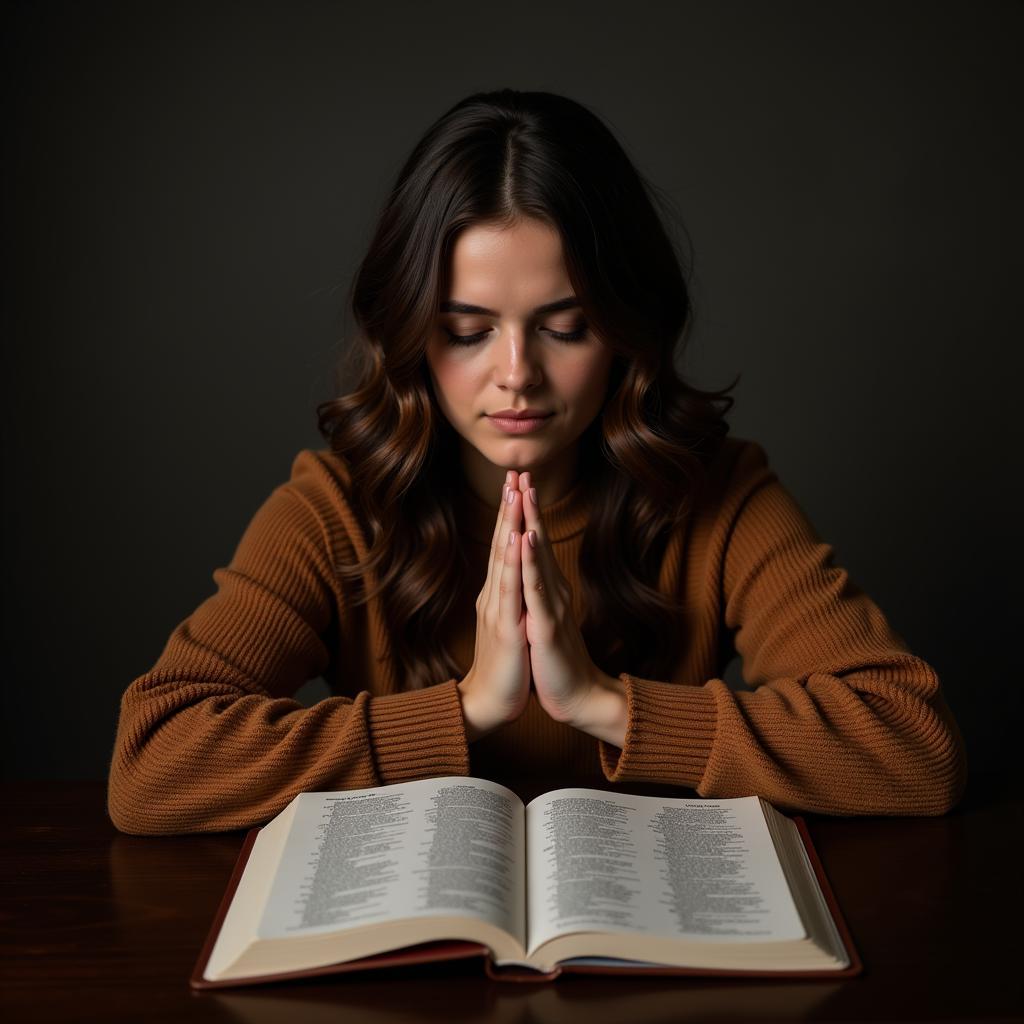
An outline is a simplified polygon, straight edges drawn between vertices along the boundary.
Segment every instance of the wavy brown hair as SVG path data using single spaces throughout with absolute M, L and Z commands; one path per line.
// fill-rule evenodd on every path
M 352 506 L 370 537 L 366 560 L 336 567 L 343 579 L 374 578 L 375 585 L 357 595 L 356 604 L 379 595 L 386 628 L 407 689 L 420 688 L 462 674 L 450 653 L 437 641 L 468 568 L 452 506 L 460 480 L 459 438 L 437 404 L 425 359 L 426 343 L 437 328 L 455 238 L 471 224 L 508 225 L 522 218 L 541 220 L 559 230 L 568 274 L 591 329 L 615 352 L 603 410 L 579 438 L 581 467 L 589 510 L 579 560 L 587 614 L 580 627 L 594 663 L 613 676 L 625 671 L 656 679 L 668 678 L 680 655 L 679 601 L 658 589 L 659 568 L 671 529 L 688 515 L 710 460 L 729 429 L 724 417 L 735 401 L 723 391 L 701 391 L 683 380 L 675 367 L 693 322 L 682 253 L 655 208 L 659 192 L 636 169 L 608 127 L 588 107 L 558 94 L 504 90 L 473 94 L 450 108 L 424 133 L 401 169 L 381 212 L 369 248 L 352 282 L 349 300 L 355 323 L 350 343 L 336 374 L 336 398 L 317 406 L 319 430 L 350 472 Z

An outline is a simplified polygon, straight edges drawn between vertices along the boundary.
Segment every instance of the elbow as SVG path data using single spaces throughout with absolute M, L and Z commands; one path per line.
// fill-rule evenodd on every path
M 948 715 L 943 717 L 943 723 L 938 742 L 929 761 L 929 769 L 925 775 L 926 808 L 921 813 L 937 816 L 949 813 L 961 802 L 966 791 L 968 778 L 968 769 L 966 749 L 961 733 L 954 720 Z
M 173 783 L 168 784 L 148 778 L 137 762 L 118 766 L 113 764 L 108 777 L 107 796 L 107 813 L 114 827 L 121 833 L 139 836 L 162 836 L 181 835 L 222 830 L 223 826 L 218 826 L 213 819 L 213 808 L 196 807 L 193 803 L 184 804 Z
M 866 757 L 861 763 L 865 787 L 855 807 L 843 813 L 896 816 L 942 816 L 957 807 L 965 794 L 968 774 L 966 750 L 961 732 L 947 705 L 933 670 L 929 669 L 933 688 L 927 697 L 892 686 L 864 688 L 859 695 L 870 717 L 862 721 L 861 740 L 856 745 Z
M 917 816 L 942 816 L 953 810 L 961 801 L 966 790 L 967 780 L 966 758 L 951 753 L 947 756 L 931 760 L 929 764 L 919 766 L 907 780 L 905 788 L 904 806 L 900 814 Z
M 968 764 L 966 747 L 961 731 L 945 700 L 943 693 L 939 690 L 930 703 L 928 720 L 932 725 L 928 747 L 932 755 L 928 760 L 929 771 L 925 775 L 930 809 L 924 812 L 936 816 L 948 813 L 958 805 L 966 792 L 968 777 Z
M 166 836 L 225 831 L 247 826 L 245 822 L 222 821 L 223 816 L 214 802 L 204 793 L 189 784 L 187 768 L 145 756 L 145 752 L 138 752 L 131 759 L 115 753 L 108 776 L 107 795 L 107 814 L 118 832 L 139 836 Z
M 835 792 L 843 795 L 828 801 L 822 794 L 819 807 L 809 808 L 831 814 L 882 816 L 942 816 L 953 810 L 963 798 L 967 784 L 967 758 L 962 736 L 954 720 L 940 700 L 934 702 L 915 699 L 910 701 L 874 700 L 873 728 L 865 731 L 868 737 L 848 746 L 828 775 L 838 784 Z
M 890 762 L 900 766 L 892 775 L 898 794 L 889 813 L 914 816 L 940 816 L 949 813 L 960 803 L 966 791 L 968 775 L 966 749 L 960 730 L 946 708 L 931 709 L 926 719 L 927 728 L 896 733 Z
M 154 784 L 154 774 L 146 756 L 146 736 L 140 732 L 123 704 L 107 778 L 107 814 L 116 829 L 124 834 L 153 836 L 171 834 L 175 831 L 166 817 L 166 799 L 161 799 L 160 787 Z
M 862 750 L 854 754 L 848 766 L 852 770 L 832 776 L 835 784 L 814 799 L 801 801 L 790 798 L 789 805 L 824 814 L 847 816 L 942 816 L 953 810 L 964 796 L 967 780 L 966 759 L 953 738 L 944 749 L 923 751 L 915 738 L 893 734 L 886 742 L 875 744 L 870 752 Z
M 107 778 L 107 814 L 115 828 L 125 834 L 141 836 L 167 836 L 222 831 L 245 827 L 245 823 L 234 820 L 237 815 L 224 814 L 223 799 L 214 795 L 223 792 L 225 775 L 238 771 L 236 765 L 222 765 L 217 783 L 211 781 L 210 760 L 203 751 L 217 746 L 216 737 L 209 737 L 196 721 L 194 709 L 188 706 L 153 709 L 124 699 Z M 239 785 L 233 792 L 243 792 L 243 801 L 250 793 Z
M 166 810 L 166 805 L 146 782 L 138 759 L 126 759 L 121 751 L 116 751 L 110 767 L 107 788 L 107 813 L 114 827 L 120 832 L 131 835 L 158 836 L 175 834 L 181 831 L 171 820 Z
M 152 835 L 161 833 L 152 831 L 136 812 L 134 802 L 130 797 L 126 796 L 120 787 L 115 788 L 112 777 L 108 780 L 107 801 L 107 815 L 114 826 L 119 832 L 130 835 Z
M 157 836 L 176 834 L 182 830 L 171 814 L 175 777 L 179 783 L 184 774 L 154 758 L 152 743 L 154 735 L 167 720 L 167 716 L 155 713 L 129 697 L 130 691 L 122 697 L 120 711 L 107 778 L 106 808 L 109 819 L 119 832 L 130 835 Z
M 114 827 L 121 833 L 132 835 L 146 835 L 161 834 L 152 830 L 151 824 L 146 822 L 138 812 L 139 801 L 135 795 L 126 785 L 124 780 L 116 776 L 113 768 L 108 776 L 107 795 L 107 814 Z
M 188 788 L 188 773 L 181 766 L 156 756 L 146 743 L 128 743 L 119 735 L 110 764 L 107 782 L 107 814 L 115 828 L 125 834 L 141 836 L 160 836 L 177 835 L 210 830 L 201 808 L 195 807 Z

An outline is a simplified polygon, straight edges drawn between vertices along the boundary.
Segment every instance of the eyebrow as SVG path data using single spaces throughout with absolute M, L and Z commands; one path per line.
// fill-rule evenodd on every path
M 449 300 L 441 302 L 441 312 L 476 314 L 488 316 L 500 316 L 497 312 L 483 307 L 454 300 Z M 581 302 L 574 296 L 570 296 L 540 306 L 533 310 L 533 316 L 568 309 L 581 307 Z

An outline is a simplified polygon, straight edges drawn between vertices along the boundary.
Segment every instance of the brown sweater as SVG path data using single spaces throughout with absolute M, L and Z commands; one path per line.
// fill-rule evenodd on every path
M 706 798 L 759 794 L 782 808 L 834 814 L 942 815 L 959 800 L 967 780 L 964 746 L 933 668 L 910 651 L 871 599 L 857 588 L 774 473 L 760 444 L 728 437 L 711 468 L 706 496 L 666 547 L 660 585 L 685 597 L 686 653 L 669 680 L 647 680 L 624 673 L 629 723 L 622 749 L 548 718 L 533 695 L 521 718 L 468 745 L 456 676 L 422 690 L 401 690 L 376 602 L 352 608 L 350 587 L 330 569 L 337 554 L 364 556 L 368 546 L 347 499 L 349 479 L 343 463 L 328 450 L 303 450 L 295 457 L 289 481 L 277 487 L 255 514 L 229 565 L 212 573 L 218 589 L 175 628 L 154 668 L 131 683 L 123 696 L 109 779 L 108 812 L 119 830 L 140 834 L 169 834 L 247 828 L 268 821 L 299 792 L 369 787 L 440 775 L 475 775 L 506 782 L 525 776 L 548 776 L 563 786 L 648 781 L 691 787 Z M 483 584 L 498 503 L 485 503 L 464 486 L 456 510 L 473 567 L 446 637 L 464 675 L 473 662 L 476 597 Z M 574 589 L 577 622 L 583 617 L 577 560 L 587 513 L 579 486 L 541 512 L 560 568 Z M 291 697 L 302 684 L 323 674 L 333 695 L 306 708 Z M 732 691 L 720 676 L 735 646 L 749 690 Z

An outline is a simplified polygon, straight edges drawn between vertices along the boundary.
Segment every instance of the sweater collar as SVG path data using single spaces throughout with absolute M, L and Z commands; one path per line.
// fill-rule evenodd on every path
M 586 487 L 582 477 L 557 501 L 540 510 L 549 541 L 554 542 L 564 541 L 583 531 L 587 520 Z M 488 546 L 492 543 L 498 512 L 498 502 L 490 503 L 484 502 L 470 487 L 463 478 L 458 488 L 455 500 L 456 511 L 459 522 L 471 539 Z

